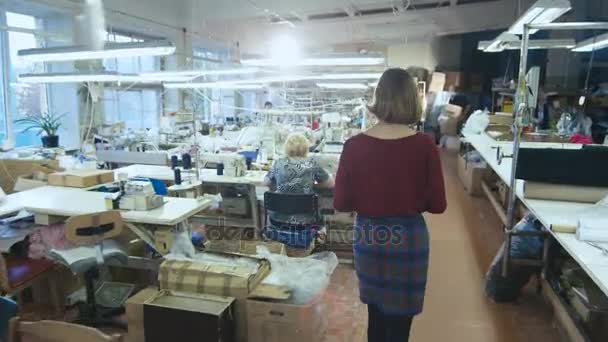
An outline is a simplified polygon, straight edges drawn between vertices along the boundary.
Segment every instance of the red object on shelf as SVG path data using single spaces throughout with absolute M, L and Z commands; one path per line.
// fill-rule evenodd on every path
M 577 133 L 570 137 L 569 141 L 570 143 L 581 144 L 593 144 L 593 141 L 588 137 L 584 135 Z

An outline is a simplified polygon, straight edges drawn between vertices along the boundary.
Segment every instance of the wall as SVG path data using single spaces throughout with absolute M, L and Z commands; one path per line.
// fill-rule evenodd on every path
M 456 37 L 434 37 L 429 40 L 409 42 L 406 44 L 393 45 L 388 47 L 388 62 L 390 66 L 396 66 L 406 68 L 412 66 L 423 67 L 433 72 L 438 66 L 445 70 L 446 69 L 458 70 L 461 65 L 461 39 Z

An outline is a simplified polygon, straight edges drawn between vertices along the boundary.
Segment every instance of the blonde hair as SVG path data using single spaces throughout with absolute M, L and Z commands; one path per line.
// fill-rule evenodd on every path
M 380 120 L 388 123 L 412 125 L 416 123 L 420 120 L 422 113 L 422 108 L 421 101 L 418 95 L 417 86 L 411 76 L 406 70 L 399 68 L 392 68 L 386 70 L 381 77 L 375 91 L 373 104 L 367 108 Z
M 309 151 L 310 142 L 303 134 L 299 133 L 291 133 L 287 138 L 284 145 L 284 152 L 287 157 L 298 157 L 303 158 L 307 156 Z

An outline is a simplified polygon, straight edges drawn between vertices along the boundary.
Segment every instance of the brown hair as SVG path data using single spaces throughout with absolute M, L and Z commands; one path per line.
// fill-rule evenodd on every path
M 386 70 L 381 77 L 375 91 L 373 104 L 368 107 L 369 111 L 375 115 L 379 120 L 389 123 L 411 125 L 416 123 L 420 120 L 422 113 L 421 101 L 418 95 L 418 90 L 413 78 L 406 70 L 399 68 L 392 68 Z

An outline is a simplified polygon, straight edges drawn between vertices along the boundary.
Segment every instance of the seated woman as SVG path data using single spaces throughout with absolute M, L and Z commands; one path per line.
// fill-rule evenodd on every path
M 309 140 L 302 134 L 298 133 L 292 133 L 287 138 L 284 147 L 285 157 L 277 160 L 273 164 L 265 179 L 265 184 L 271 188 L 271 190 L 279 193 L 314 194 L 314 188 L 333 188 L 334 182 L 332 177 L 312 158 L 308 156 L 310 144 Z M 300 215 L 287 216 L 276 213 L 270 213 L 270 220 L 271 224 L 276 227 L 281 225 L 281 223 L 300 224 L 308 224 L 315 223 L 316 218 L 312 216 Z

